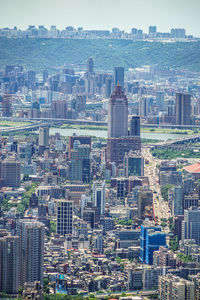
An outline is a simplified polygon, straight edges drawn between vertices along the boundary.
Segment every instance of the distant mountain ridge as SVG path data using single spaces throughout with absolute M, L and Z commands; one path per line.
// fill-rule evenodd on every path
M 167 43 L 140 41 L 122 40 L 105 40 L 101 39 L 97 40 L 60 39 L 22 38 L 8 38 L 0 37 L 0 66 L 1 70 L 5 65 L 11 65 L 15 64 L 22 65 L 28 69 L 39 71 L 44 69 L 55 70 L 63 66 L 65 62 L 68 65 L 86 65 L 88 57 L 94 57 L 94 68 L 100 70 L 111 70 L 116 66 L 123 66 L 125 69 L 139 67 L 143 65 L 152 65 L 156 64 L 162 68 L 186 69 L 192 71 L 200 72 L 200 42 L 185 42 Z

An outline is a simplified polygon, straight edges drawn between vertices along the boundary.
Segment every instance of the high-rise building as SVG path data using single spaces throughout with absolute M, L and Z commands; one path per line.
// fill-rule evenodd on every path
M 162 91 L 157 91 L 156 94 L 156 104 L 158 105 L 159 109 L 163 110 L 164 108 L 164 97 L 165 93 Z
M 114 70 L 114 84 L 115 86 L 119 85 L 123 88 L 121 89 L 124 90 L 124 68 L 122 67 L 115 67 Z
M 85 183 L 91 182 L 90 181 L 90 146 L 88 145 L 81 145 L 79 141 L 77 145 L 74 141 L 74 149 L 71 150 L 70 155 L 71 160 L 69 166 L 70 167 L 69 170 L 70 180 L 74 181 L 82 181 Z
M 157 32 L 157 27 L 155 26 L 149 26 L 149 36 L 151 37 L 155 37 Z
M 142 187 L 139 189 L 138 200 L 138 217 L 140 218 L 144 218 L 145 216 L 145 208 L 148 206 L 152 206 L 153 202 L 153 194 L 149 187 Z
M 174 186 L 173 189 L 173 196 L 172 211 L 172 215 L 174 216 L 178 215 L 182 215 L 183 211 L 183 191 L 182 186 Z
M 11 117 L 12 115 L 12 99 L 11 95 L 4 95 L 2 99 L 2 116 L 5 117 Z
M 185 29 L 181 28 L 172 28 L 171 31 L 171 37 L 174 38 L 185 38 L 186 34 L 186 33 Z
M 75 141 L 77 143 L 78 140 L 82 146 L 82 144 L 87 145 L 89 145 L 91 150 L 91 136 L 78 136 L 74 134 L 74 135 L 69 137 L 68 149 L 69 153 L 69 157 L 71 157 L 71 150 L 74 149 L 74 145 Z
M 190 193 L 192 194 L 184 195 L 183 204 L 183 209 L 187 209 L 191 207 L 198 207 L 199 205 L 199 196 L 198 194 Z
M 190 125 L 191 123 L 191 96 L 190 94 L 180 93 L 176 93 L 176 125 Z
M 87 71 L 88 75 L 94 74 L 93 73 L 93 67 L 94 63 L 92 58 L 88 58 L 87 65 Z
M 166 246 L 166 234 L 162 233 L 161 231 L 161 227 L 151 226 L 144 224 L 145 225 L 141 225 L 140 242 L 140 261 L 151 265 L 153 264 L 153 252 L 159 250 L 159 247 L 162 246 Z
M 195 239 L 196 242 L 199 246 L 200 244 L 200 210 L 199 208 L 191 207 L 187 210 L 184 210 L 184 219 L 182 222 L 182 232 L 181 239 Z
M 57 233 L 61 235 L 72 234 L 73 226 L 73 205 L 74 205 L 73 201 L 63 199 L 60 199 L 56 200 L 56 209 L 57 227 Z
M 39 130 L 39 146 L 48 147 L 49 145 L 49 127 L 40 127 Z
M 130 122 L 130 136 L 140 136 L 140 116 L 132 116 Z
M 56 118 L 65 119 L 67 118 L 67 114 L 68 104 L 66 100 L 55 100 L 53 101 L 52 102 L 51 107 L 53 114 L 54 117 Z
M 19 277 L 20 273 L 19 264 L 19 237 L 15 236 L 11 236 L 7 235 L 8 236 L 1 237 L 0 240 L 0 292 L 3 292 L 9 294 L 16 294 L 18 293 L 19 283 Z
M 40 281 L 40 284 L 43 284 L 43 275 L 44 253 L 44 224 L 32 219 L 22 219 L 17 222 L 17 235 L 19 236 L 20 244 L 19 250 L 20 256 L 19 254 L 20 260 L 20 285 L 22 285 L 26 282 Z
M 116 164 L 117 165 L 123 163 L 123 158 L 124 160 L 125 153 L 129 153 L 131 150 L 136 151 L 141 151 L 141 138 L 138 136 L 128 136 L 130 137 L 112 138 L 108 138 L 107 141 L 107 161 L 110 162 L 115 162 Z
M 105 182 L 94 181 L 93 184 L 93 198 L 94 206 L 99 208 L 100 212 L 100 214 L 104 214 L 105 212 Z
M 3 185 L 7 187 L 20 187 L 21 179 L 21 165 L 20 161 L 15 160 L 14 158 L 9 158 L 9 157 L 4 160 L 0 162 L 0 176 L 3 180 Z
M 110 97 L 111 93 L 112 79 L 110 78 L 106 78 L 105 87 L 105 97 L 108 98 Z
M 167 275 L 159 277 L 159 285 L 158 289 L 159 299 L 166 300 L 178 299 L 183 300 L 192 300 L 196 299 L 195 296 L 195 289 L 194 282 L 186 280 L 177 276 L 171 274 L 167 274 Z
M 116 85 L 115 88 L 114 92 L 113 92 L 109 101 L 108 108 L 108 138 L 112 138 L 127 137 L 128 135 L 128 101 L 120 85 Z
M 143 157 L 142 157 L 140 152 L 132 151 L 130 152 L 125 154 L 124 161 L 124 172 L 126 177 L 133 176 L 143 176 L 144 174 L 144 161 Z

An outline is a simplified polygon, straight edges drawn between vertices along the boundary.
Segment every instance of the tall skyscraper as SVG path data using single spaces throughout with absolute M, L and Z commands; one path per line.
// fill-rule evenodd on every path
M 191 96 L 190 94 L 180 93 L 176 93 L 176 125 L 190 125 L 191 123 Z
M 80 145 L 80 143 L 81 142 L 77 141 L 78 143 L 77 145 L 74 141 L 74 148 L 75 149 L 71 150 L 71 157 L 69 173 L 70 173 L 70 180 L 74 181 L 75 180 L 82 181 L 86 183 L 90 182 L 90 146 L 88 145 Z
M 9 157 L 4 160 L 0 162 L 0 176 L 3 180 L 3 185 L 7 187 L 20 187 L 21 179 L 21 165 L 20 161 L 15 160 L 14 158 L 9 158 Z
M 111 93 L 111 88 L 112 82 L 111 78 L 106 78 L 105 85 L 105 97 L 108 98 L 110 97 Z
M 191 207 L 187 210 L 184 210 L 184 219 L 182 223 L 182 232 L 181 239 L 195 239 L 196 242 L 199 246 L 200 244 L 200 210 L 199 208 Z
M 12 99 L 11 95 L 4 95 L 2 101 L 2 113 L 3 117 L 11 117 L 12 115 Z
M 17 235 L 19 236 L 20 242 L 19 252 L 20 254 L 20 285 L 22 285 L 26 282 L 40 281 L 40 284 L 43 284 L 43 274 L 44 252 L 44 224 L 32 219 L 22 219 L 17 222 Z
M 156 103 L 161 110 L 165 109 L 164 108 L 164 99 L 165 93 L 162 91 L 157 91 L 156 94 Z
M 73 201 L 63 199 L 60 199 L 56 200 L 56 208 L 57 226 L 57 233 L 61 235 L 72 234 L 73 224 Z
M 124 89 L 124 68 L 122 67 L 115 67 L 114 70 L 114 82 L 115 86 L 119 84 L 122 88 L 123 91 Z
M 174 216 L 178 215 L 182 215 L 183 213 L 183 191 L 182 186 L 174 186 L 173 189 L 173 196 L 172 215 Z
M 140 116 L 132 116 L 130 122 L 130 136 L 140 136 Z
M 105 212 L 105 182 L 94 181 L 93 184 L 93 196 L 94 206 L 99 208 L 100 212 L 100 214 L 104 214 Z
M 19 283 L 19 277 L 20 273 L 19 264 L 19 237 L 15 236 L 5 236 L 0 238 L 0 292 L 3 292 L 9 294 L 16 294 L 18 293 Z
M 45 147 L 49 146 L 49 127 L 40 127 L 39 130 L 39 146 L 41 146 Z
M 115 89 L 111 96 L 108 106 L 108 138 L 113 138 L 124 137 L 128 136 L 128 101 L 123 91 L 122 92 L 122 87 L 118 84 L 115 88 Z
M 88 58 L 87 65 L 87 71 L 88 75 L 94 74 L 93 73 L 93 67 L 94 63 L 92 58 Z

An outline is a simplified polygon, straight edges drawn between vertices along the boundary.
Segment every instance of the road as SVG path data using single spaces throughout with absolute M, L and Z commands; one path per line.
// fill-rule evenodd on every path
M 142 149 L 142 154 L 144 158 L 144 160 L 148 160 L 150 164 L 145 164 L 144 169 L 144 175 L 148 176 L 149 180 L 150 187 L 153 193 L 153 203 L 154 213 L 155 215 L 158 219 L 158 224 L 162 223 L 161 219 L 166 218 L 164 219 L 168 219 L 171 215 L 168 204 L 169 203 L 165 202 L 161 194 L 161 189 L 159 183 L 159 177 L 157 165 L 160 163 L 160 160 L 156 158 L 151 155 L 150 148 L 146 147 Z M 168 227 L 166 227 L 165 231 L 168 231 Z

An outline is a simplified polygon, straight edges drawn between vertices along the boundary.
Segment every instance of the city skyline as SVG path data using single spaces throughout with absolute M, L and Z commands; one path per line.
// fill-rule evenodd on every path
M 116 1 L 110 0 L 109 2 L 96 0 L 92 1 L 88 0 L 83 1 L 77 0 L 73 2 L 60 0 L 56 2 L 44 0 L 42 2 L 37 0 L 33 2 L 29 0 L 22 0 L 14 1 L 10 0 L 4 1 L 0 0 L 0 7 L 1 27 L 12 27 L 16 26 L 22 29 L 26 29 L 30 25 L 44 25 L 48 27 L 55 25 L 60 29 L 64 28 L 67 26 L 82 27 L 85 29 L 107 29 L 111 30 L 113 27 L 117 27 L 128 32 L 134 27 L 139 28 L 147 32 L 150 25 L 156 25 L 159 32 L 169 32 L 171 28 L 185 28 L 188 34 L 200 35 L 198 12 L 200 8 L 200 1 L 193 0 L 191 2 L 176 0 L 175 4 L 172 0 L 166 1 L 162 1 L 154 0 L 150 2 L 145 0 L 139 2 L 135 0 Z

